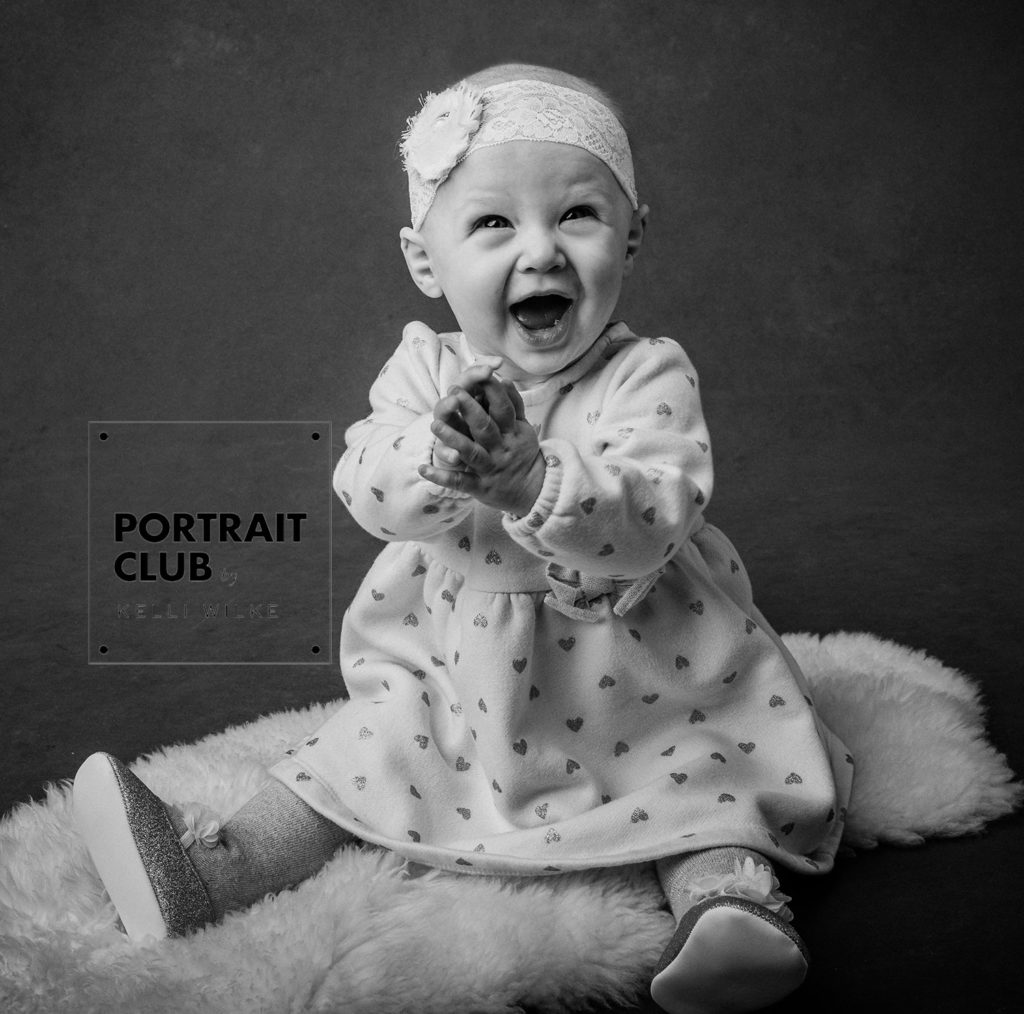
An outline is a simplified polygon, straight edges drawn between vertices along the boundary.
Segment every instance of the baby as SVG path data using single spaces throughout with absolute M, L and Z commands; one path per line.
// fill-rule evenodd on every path
M 729 540 L 702 518 L 712 490 L 712 463 L 695 370 L 678 344 L 666 338 L 640 338 L 611 316 L 641 247 L 648 207 L 639 202 L 628 138 L 612 102 L 589 82 L 545 68 L 507 64 L 481 72 L 424 101 L 402 140 L 413 221 L 400 237 L 411 278 L 427 296 L 446 299 L 462 330 L 445 335 L 413 322 L 370 390 L 371 414 L 349 428 L 334 487 L 359 524 L 386 543 L 344 616 L 339 655 L 350 698 L 327 723 L 272 769 L 272 782 L 221 827 L 194 807 L 168 807 L 109 754 L 89 757 L 75 781 L 75 812 L 90 852 L 128 933 L 135 938 L 184 934 L 313 874 L 342 844 L 371 843 L 437 868 L 470 874 L 534 876 L 653 860 L 678 927 L 651 980 L 654 1000 L 668 1012 L 753 1011 L 798 987 L 808 961 L 772 867 L 821 874 L 832 867 L 852 778 L 852 760 L 819 719 L 795 661 L 754 605 L 746 572 Z

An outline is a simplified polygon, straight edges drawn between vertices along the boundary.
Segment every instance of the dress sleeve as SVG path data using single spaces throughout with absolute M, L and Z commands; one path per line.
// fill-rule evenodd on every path
M 442 390 L 442 377 L 453 376 L 458 371 L 455 350 L 424 324 L 415 322 L 406 326 L 401 344 L 383 368 L 370 390 L 371 414 L 350 426 L 345 433 L 346 449 L 334 471 L 334 487 L 356 521 L 371 535 L 389 541 L 426 540 L 456 524 L 470 509 L 472 501 L 466 494 L 457 494 L 420 477 L 417 466 L 431 462 L 435 439 L 430 429 L 433 410 Z
M 681 347 L 666 339 L 642 339 L 615 356 L 608 364 L 609 380 L 595 404 L 585 409 L 590 427 L 586 440 L 547 439 L 540 442 L 547 468 L 542 490 L 530 512 L 519 519 L 506 514 L 503 523 L 508 534 L 527 550 L 561 566 L 596 576 L 633 579 L 648 575 L 664 565 L 701 522 L 702 511 L 712 492 L 713 472 L 709 438 L 701 409 L 696 373 Z

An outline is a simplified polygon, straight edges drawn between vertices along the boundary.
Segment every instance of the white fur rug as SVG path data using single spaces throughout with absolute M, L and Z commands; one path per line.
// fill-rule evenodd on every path
M 586 1008 L 602 1002 L 627 1004 L 639 995 L 673 927 L 649 866 L 515 882 L 432 873 L 409 877 L 395 858 L 382 852 L 343 850 L 316 878 L 190 938 L 146 947 L 133 946 L 115 927 L 115 918 L 72 826 L 68 783 L 50 788 L 45 802 L 18 807 L 0 825 L 0 1010 L 7 1012 L 162 1014 L 310 1011 L 452 1014 Z M 974 832 L 1018 805 L 1022 792 L 1004 758 L 986 741 L 979 691 L 967 678 L 923 654 L 861 633 L 826 636 L 790 635 L 785 639 L 813 683 L 818 709 L 859 760 L 844 842 L 858 848 Z M 270 716 L 192 744 L 165 749 L 135 764 L 135 770 L 163 799 L 203 801 L 228 814 L 263 783 L 265 766 L 324 719 L 336 704 Z

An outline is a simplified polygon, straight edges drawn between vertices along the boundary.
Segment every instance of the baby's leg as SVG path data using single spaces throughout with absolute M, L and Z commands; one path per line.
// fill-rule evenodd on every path
M 768 859 L 748 849 L 731 847 L 707 850 L 659 860 L 657 868 L 662 887 L 679 926 L 656 967 L 651 987 L 652 998 L 669 1014 L 723 1014 L 762 1009 L 790 993 L 802 982 L 807 970 L 807 952 L 802 940 L 788 924 L 792 917 Z
M 134 939 L 181 936 L 222 918 L 228 912 L 247 907 L 264 896 L 291 887 L 319 870 L 340 845 L 356 841 L 352 835 L 319 815 L 281 784 L 273 782 L 244 805 L 223 827 L 210 829 L 197 840 L 181 811 L 162 802 L 117 759 L 105 754 L 93 754 L 80 768 L 74 786 L 74 815 L 91 856 L 128 934 Z
M 229 912 L 248 907 L 265 896 L 294 886 L 318 872 L 341 845 L 356 841 L 351 834 L 318 813 L 280 782 L 272 781 L 238 810 L 220 829 L 220 843 L 210 849 L 199 842 L 190 844 L 186 852 L 207 889 L 217 921 Z M 180 818 L 172 812 L 172 823 L 177 824 Z

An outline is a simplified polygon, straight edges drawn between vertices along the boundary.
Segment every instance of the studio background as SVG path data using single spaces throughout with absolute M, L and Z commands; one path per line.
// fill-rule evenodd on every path
M 3 346 L 0 812 L 41 793 L 99 748 L 127 758 L 281 709 L 339 695 L 336 667 L 105 667 L 86 664 L 88 420 L 332 420 L 337 457 L 345 425 L 366 414 L 368 386 L 412 318 L 442 330 L 453 324 L 443 303 L 426 300 L 410 283 L 397 241 L 408 210 L 396 140 L 422 95 L 492 62 L 512 59 L 551 64 L 597 81 L 621 101 L 634 147 L 641 197 L 653 207 L 643 252 L 617 313 L 639 333 L 679 339 L 698 366 L 718 471 L 709 515 L 743 552 L 760 606 L 779 631 L 865 630 L 931 653 L 982 682 L 995 744 L 1024 772 L 1024 693 L 1020 685 L 1021 447 L 1022 24 L 1017 4 L 996 2 L 702 2 L 334 3 L 296 0 L 11 1 L 0 12 L 0 288 Z M 814 1009 L 1018 1010 L 1024 999 L 1020 962 L 1021 817 L 998 822 L 984 837 L 860 855 L 828 878 L 787 885 L 816 963 L 799 1001 Z M 332 535 L 336 623 L 378 547 L 338 506 Z

